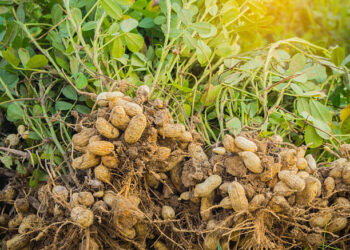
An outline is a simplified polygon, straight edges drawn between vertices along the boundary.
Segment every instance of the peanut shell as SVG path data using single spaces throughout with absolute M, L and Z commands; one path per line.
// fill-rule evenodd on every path
M 131 120 L 124 134 L 124 139 L 126 142 L 131 144 L 137 142 L 141 137 L 145 129 L 147 124 L 147 120 L 144 114 L 136 114 Z
M 111 124 L 104 118 L 100 117 L 98 117 L 96 121 L 96 128 L 99 133 L 103 136 L 110 139 L 114 139 L 118 137 L 119 135 L 119 130 L 116 128 Z
M 278 175 L 279 179 L 286 183 L 288 187 L 289 186 L 292 189 L 300 192 L 301 191 L 305 188 L 305 181 L 300 177 L 289 170 L 283 170 L 278 173 Z
M 112 154 L 110 155 L 102 156 L 101 159 L 102 163 L 105 167 L 112 168 L 117 168 L 120 162 L 117 156 Z
M 249 151 L 243 151 L 245 152 L 240 152 L 239 154 L 242 158 L 245 165 L 251 172 L 256 173 L 262 173 L 263 169 L 260 158 L 254 153 Z
M 205 181 L 201 183 L 196 185 L 194 191 L 194 195 L 198 197 L 206 197 L 210 195 L 217 187 L 219 187 L 222 181 L 222 178 L 218 175 L 211 175 L 213 176 L 209 176 Z
M 114 150 L 114 146 L 111 142 L 105 141 L 94 141 L 96 142 L 89 143 L 88 147 L 88 151 L 93 154 L 101 156 L 104 156 L 109 154 L 113 152 Z
M 100 162 L 100 157 L 96 155 L 89 152 L 88 152 L 83 155 L 72 160 L 72 167 L 75 169 L 87 169 L 95 166 L 99 164 Z
M 236 212 L 247 211 L 249 206 L 248 201 L 246 196 L 245 191 L 243 187 L 239 182 L 235 181 L 232 181 L 228 187 L 228 191 L 229 197 L 231 201 L 232 207 Z
M 119 129 L 124 130 L 126 129 L 130 121 L 130 119 L 129 117 L 122 106 L 116 106 L 112 109 L 110 117 L 110 121 L 113 125 Z
M 240 136 L 239 136 L 234 139 L 234 141 L 235 145 L 240 149 L 244 151 L 256 152 L 257 150 L 257 146 L 254 142 L 249 140 L 244 137 Z

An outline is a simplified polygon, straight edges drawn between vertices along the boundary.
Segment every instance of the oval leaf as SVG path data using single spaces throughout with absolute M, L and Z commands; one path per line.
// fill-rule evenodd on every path
M 124 55 L 125 51 L 125 45 L 123 43 L 122 39 L 119 37 L 117 37 L 114 41 L 112 46 L 111 55 L 112 57 L 116 59 L 122 57 Z
M 55 104 L 56 111 L 57 110 L 70 110 L 73 106 L 74 105 L 68 102 L 62 101 L 57 101 Z
M 34 56 L 30 58 L 26 65 L 26 68 L 29 69 L 34 69 L 43 67 L 47 65 L 48 63 L 48 62 L 47 58 L 43 55 L 34 55 Z
M 215 36 L 217 32 L 217 28 L 213 25 L 209 23 L 205 22 L 200 22 L 196 23 L 193 23 L 191 26 L 192 29 L 198 33 L 200 37 L 205 38 L 207 38 Z
M 67 98 L 75 101 L 76 99 L 77 101 L 77 93 L 75 89 L 70 85 L 68 85 L 62 90 L 62 94 Z
M 317 133 L 314 127 L 307 125 L 305 129 L 305 133 L 304 137 L 305 141 L 306 144 L 310 144 L 309 148 L 315 148 L 321 146 L 323 142 L 323 140 Z
M 212 50 L 201 40 L 199 40 L 197 44 L 197 48 L 196 49 L 198 62 L 202 65 L 209 61 L 212 54 Z
M 20 61 L 19 60 L 16 56 L 14 49 L 11 47 L 9 47 L 9 48 L 3 51 L 2 52 L 2 57 L 9 63 L 16 67 L 18 66 Z
M 130 19 L 123 20 L 120 24 L 121 30 L 125 32 L 129 32 L 134 29 L 138 26 L 138 21 L 132 18 L 128 18 Z
M 127 33 L 124 35 L 124 39 L 127 47 L 131 52 L 138 52 L 143 47 L 144 43 L 143 37 L 139 34 L 131 33 Z
M 296 73 L 301 71 L 303 69 L 306 62 L 306 59 L 304 55 L 299 53 L 295 55 L 294 55 L 291 60 L 289 66 L 289 68 L 287 72 L 288 75 L 292 75 Z
M 101 1 L 102 7 L 108 15 L 117 20 L 121 19 L 123 13 L 122 10 L 117 3 L 117 1 L 111 0 L 103 0 Z
M 82 89 L 86 87 L 88 83 L 86 76 L 82 73 L 80 71 L 78 78 L 76 80 L 76 86 L 78 89 Z
M 9 105 L 7 109 L 7 115 L 6 117 L 8 121 L 13 122 L 18 120 L 22 120 L 24 117 L 24 112 L 21 107 L 20 107 L 18 103 L 13 103 Z

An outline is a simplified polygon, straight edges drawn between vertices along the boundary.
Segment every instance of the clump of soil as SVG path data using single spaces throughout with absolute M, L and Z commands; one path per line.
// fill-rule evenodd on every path
M 28 188 L 28 179 L 13 177 L 8 185 L 3 188 L 0 197 L 2 212 L 0 218 L 0 228 L 4 249 L 194 249 L 217 249 L 220 243 L 221 249 L 258 249 L 307 248 L 315 249 L 323 245 L 345 249 L 350 247 L 349 231 L 350 201 L 350 163 L 345 157 L 332 163 L 330 167 L 317 168 L 313 155 L 305 155 L 306 148 L 284 144 L 279 136 L 260 139 L 256 133 L 244 132 L 237 136 L 225 135 L 222 143 L 205 154 L 201 137 L 198 133 L 186 130 L 184 126 L 173 121 L 167 108 L 161 100 L 150 101 L 148 86 L 141 86 L 136 93 L 136 97 L 132 98 L 119 92 L 101 94 L 97 101 L 99 108 L 76 125 L 78 133 L 73 136 L 73 154 L 72 165 L 75 175 L 50 178 L 49 182 L 35 190 Z

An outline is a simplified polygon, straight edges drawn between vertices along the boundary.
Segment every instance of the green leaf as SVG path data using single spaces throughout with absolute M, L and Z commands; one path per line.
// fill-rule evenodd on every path
M 9 12 L 9 8 L 4 6 L 0 6 L 0 15 L 2 15 L 8 12 Z
M 333 63 L 337 66 L 340 66 L 345 58 L 345 49 L 340 47 L 337 47 L 333 49 L 331 53 L 331 59 Z
M 296 84 L 292 83 L 290 86 L 297 95 L 302 95 L 303 94 L 303 90 Z
M 85 75 L 81 72 L 80 71 L 76 80 L 76 86 L 78 89 L 82 89 L 86 87 L 88 85 L 88 81 Z
M 207 38 L 215 36 L 217 32 L 217 28 L 213 25 L 209 23 L 205 22 L 199 22 L 197 23 L 192 23 L 190 27 L 199 34 L 199 36 L 203 38 Z
M 222 44 L 221 44 L 217 47 L 216 54 L 221 57 L 225 58 L 233 56 L 235 52 L 234 46 L 233 46 L 228 43 L 224 43 Z
M 7 115 L 6 117 L 8 121 L 13 122 L 19 120 L 23 120 L 24 118 L 24 112 L 21 107 L 20 107 L 18 103 L 13 103 L 9 105 L 7 109 Z
M 264 65 L 264 61 L 258 57 L 254 58 L 253 60 L 249 61 L 240 67 L 241 69 L 246 70 L 252 70 L 262 67 Z
M 117 3 L 123 6 L 129 6 L 129 7 L 133 5 L 135 1 L 136 0 L 116 0 Z
M 67 86 L 63 88 L 62 93 L 65 97 L 71 100 L 72 100 L 76 101 L 77 99 L 77 93 L 75 89 L 70 85 L 67 85 Z
M 89 107 L 81 105 L 76 105 L 75 108 L 79 113 L 85 114 L 89 114 L 91 111 L 91 109 Z
M 102 0 L 101 3 L 102 7 L 108 15 L 117 20 L 121 19 L 123 14 L 122 10 L 117 3 L 117 1 L 113 0 Z
M 71 11 L 72 18 L 77 26 L 80 25 L 80 24 L 82 20 L 82 14 L 80 9 L 78 8 L 72 8 Z
M 292 75 L 296 73 L 301 71 L 304 67 L 306 62 L 306 59 L 304 55 L 300 53 L 294 55 L 291 60 L 289 64 L 289 69 L 288 67 L 287 73 L 288 75 Z
M 32 131 L 30 131 L 28 137 L 28 139 L 35 140 L 41 140 L 42 139 L 36 132 Z
M 119 24 L 115 22 L 116 23 L 111 24 L 111 25 L 108 29 L 107 34 L 114 35 L 119 31 Z
M 237 65 L 240 61 L 241 60 L 235 59 L 225 59 L 224 61 L 224 65 L 228 68 L 232 68 Z
M 149 29 L 149 28 L 153 28 L 155 25 L 155 24 L 152 18 L 147 17 L 143 19 L 142 19 L 139 24 L 139 27 Z
M 70 70 L 72 74 L 73 75 L 77 74 L 79 70 L 79 64 L 78 60 L 74 57 L 70 57 Z
M 323 141 L 322 137 L 320 137 L 317 133 L 315 128 L 309 125 L 307 125 L 305 129 L 304 140 L 305 138 L 305 144 L 312 144 L 308 147 L 312 148 L 316 148 L 322 145 Z
M 36 169 L 34 170 L 29 182 L 30 187 L 34 188 L 37 187 L 39 181 L 46 181 L 47 179 L 47 175 L 43 172 L 38 169 Z
M 70 110 L 73 106 L 74 105 L 68 102 L 62 101 L 57 101 L 55 104 L 55 109 L 58 110 Z
M 229 129 L 230 133 L 234 134 L 233 133 L 235 132 L 239 134 L 241 130 L 242 126 L 240 119 L 236 118 L 238 117 L 234 117 L 226 121 L 226 128 Z
M 130 19 L 123 20 L 120 24 L 121 29 L 122 31 L 127 33 L 128 32 L 132 31 L 134 29 L 138 26 L 138 21 L 132 18 L 128 18 Z
M 188 116 L 186 117 L 190 117 L 191 116 L 192 106 L 186 103 L 183 105 L 186 115 Z
M 67 61 L 58 56 L 55 57 L 57 58 L 55 58 L 58 65 L 64 69 L 64 70 L 69 71 L 70 67 L 70 65 L 66 62 Z
M 18 27 L 17 23 L 13 22 L 10 22 L 6 27 L 6 32 L 4 36 L 2 41 L 2 45 L 5 47 L 9 46 L 13 41 L 17 35 L 18 31 Z
M 197 55 L 198 62 L 202 65 L 205 65 L 203 64 L 208 63 L 212 54 L 212 50 L 201 40 L 198 40 L 197 45 L 196 51 Z
M 84 23 L 84 25 L 82 27 L 82 31 L 88 31 L 96 29 L 97 25 L 97 22 L 95 21 L 89 21 L 91 22 Z
M 324 66 L 320 65 L 315 65 L 310 68 L 306 70 L 309 70 L 304 74 L 306 74 L 309 81 L 312 80 L 314 80 L 319 83 L 323 83 L 327 78 L 327 74 L 326 69 Z
M 11 169 L 11 167 L 13 163 L 12 158 L 10 156 L 6 155 L 0 157 L 0 161 L 4 164 L 6 168 Z
M 280 49 L 278 49 L 274 51 L 273 55 L 276 59 L 278 61 L 285 61 L 290 59 L 290 56 L 288 52 L 284 50 Z
M 143 38 L 140 34 L 130 33 L 126 33 L 123 37 L 125 41 L 127 48 L 132 52 L 137 52 L 143 48 L 144 42 Z
M 7 50 L 3 50 L 2 53 L 2 57 L 9 63 L 16 67 L 18 66 L 20 61 L 19 60 L 16 56 L 14 49 L 11 47 L 10 46 Z
M 23 48 L 19 48 L 21 49 L 18 49 L 18 54 L 20 59 L 23 66 L 25 67 L 27 63 L 30 59 L 30 55 L 28 50 Z
M 63 18 L 63 12 L 61 8 L 60 8 L 58 4 L 55 4 L 52 8 L 51 12 L 51 16 L 53 25 L 55 25 L 60 22 Z
M 307 114 L 311 115 L 310 107 L 309 104 L 305 98 L 298 98 L 296 102 L 297 102 L 297 110 L 300 115 L 304 112 L 309 113 Z
M 237 72 L 232 74 L 231 74 L 225 77 L 224 80 L 224 81 L 226 84 L 230 84 L 232 86 L 237 84 L 243 80 L 244 79 L 248 77 L 250 75 L 247 73 L 241 73 Z
M 193 14 L 193 12 L 189 9 L 187 9 L 183 8 L 181 3 L 176 3 L 176 2 L 172 4 L 174 10 L 176 11 L 178 19 L 184 24 L 187 26 L 190 25 Z
M 154 20 L 154 22 L 156 25 L 160 25 L 165 23 L 166 21 L 166 17 L 162 15 L 157 16 Z
M 43 111 L 42 112 L 42 107 L 39 105 L 37 104 L 33 106 L 32 112 L 34 116 L 39 116 L 41 115 Z
M 125 51 L 125 45 L 123 43 L 122 39 L 119 37 L 117 37 L 113 42 L 111 53 L 111 57 L 116 59 L 122 57 L 124 55 Z
M 29 69 L 34 69 L 43 67 L 47 65 L 48 63 L 48 62 L 47 58 L 43 55 L 33 55 L 35 56 L 31 57 L 27 63 L 26 68 Z
M 16 168 L 16 172 L 20 174 L 24 175 L 28 173 L 28 170 L 23 163 L 22 163 L 17 159 L 15 160 Z
M 332 131 L 329 125 L 326 123 L 317 119 L 313 119 L 313 124 L 316 128 L 320 128 L 319 129 L 315 129 L 317 134 L 324 139 L 328 140 L 330 137 L 330 133 L 331 135 Z
M 145 56 L 143 54 L 139 53 L 135 52 L 137 53 L 134 53 L 131 57 L 131 65 L 138 67 L 145 67 L 147 60 Z
M 220 85 L 214 85 L 216 86 L 210 85 L 209 88 L 208 92 L 202 96 L 201 101 L 205 106 L 209 106 L 213 104 L 215 101 L 215 100 L 219 94 L 222 88 L 222 86 Z
M 315 100 L 311 99 L 309 102 L 311 113 L 312 116 L 316 119 L 322 121 L 327 124 L 331 123 L 332 121 L 332 113 L 328 108 L 328 107 L 319 102 Z
M 214 17 L 215 16 L 217 15 L 218 11 L 218 6 L 216 5 L 214 5 L 210 7 L 208 11 L 210 15 Z
M 183 38 L 185 45 L 191 49 L 195 49 L 197 46 L 197 42 L 188 31 L 185 31 L 184 34 Z

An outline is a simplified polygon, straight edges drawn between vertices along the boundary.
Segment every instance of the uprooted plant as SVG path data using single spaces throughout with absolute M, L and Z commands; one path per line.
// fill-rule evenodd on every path
M 37 190 L 29 189 L 25 178 L 11 177 L 9 183 L 1 192 L 2 210 L 0 222 L 8 249 L 49 248 L 64 249 L 68 247 L 86 249 L 147 249 L 153 247 L 157 249 L 215 249 L 220 245 L 222 249 L 241 248 L 282 248 L 305 247 L 316 248 L 322 245 L 343 248 L 349 246 L 348 221 L 350 214 L 349 187 L 350 183 L 349 146 L 344 144 L 341 149 L 344 157 L 318 169 L 312 154 L 305 155 L 306 146 L 299 147 L 286 143 L 277 135 L 267 138 L 260 138 L 256 132 L 243 131 L 238 135 L 225 134 L 222 145 L 216 145 L 205 154 L 201 136 L 193 131 L 187 131 L 183 125 L 173 122 L 165 103 L 159 99 L 149 101 L 149 87 L 141 86 L 136 92 L 136 97 L 132 98 L 120 92 L 101 93 L 97 99 L 98 109 L 78 121 L 75 127 L 78 132 L 73 138 L 72 166 L 75 170 L 73 176 L 58 176 L 49 172 L 49 182 Z

